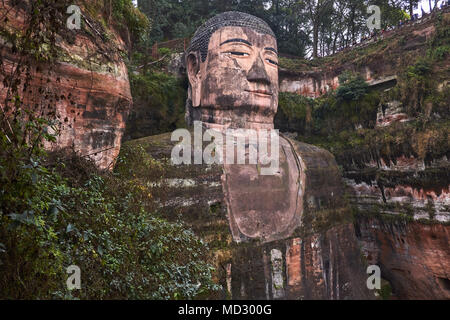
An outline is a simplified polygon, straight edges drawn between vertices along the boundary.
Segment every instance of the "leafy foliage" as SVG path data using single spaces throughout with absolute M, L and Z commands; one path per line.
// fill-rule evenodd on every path
M 412 78 L 413 77 L 421 77 L 427 75 L 431 70 L 430 62 L 425 59 L 420 59 L 413 65 L 408 67 L 407 73 L 408 77 Z
M 144 40 L 145 37 L 150 27 L 150 23 L 148 19 L 139 9 L 135 8 L 131 0 L 109 0 L 112 1 L 112 8 L 114 20 L 117 24 L 118 23 L 124 28 L 128 29 L 134 37 L 135 41 Z
M 147 39 L 150 28 L 150 22 L 147 16 L 134 6 L 132 0 L 83 0 L 82 3 L 83 7 L 90 15 L 103 24 L 105 29 L 110 29 L 111 27 L 120 32 L 121 32 L 123 40 L 130 45 L 132 44 L 128 42 L 139 43 L 144 41 Z
M 278 39 L 278 48 L 280 52 L 301 57 L 309 56 L 316 57 L 334 53 L 341 47 L 349 46 L 356 40 L 369 33 L 366 23 L 368 2 L 361 0 L 341 0 L 337 1 L 325 0 L 304 1 L 292 0 L 232 0 L 228 1 L 218 0 L 138 0 L 138 7 L 148 16 L 152 23 L 150 38 L 150 43 L 166 41 L 177 38 L 190 38 L 202 23 L 216 14 L 227 11 L 241 11 L 261 18 L 270 25 Z M 370 3 L 380 6 L 383 14 L 383 28 L 397 24 L 400 19 L 405 19 L 407 15 L 403 8 L 409 7 L 409 1 L 397 1 L 378 0 Z
M 281 92 L 279 95 L 279 110 L 275 119 L 275 125 L 280 128 L 288 128 L 291 130 L 304 133 L 306 128 L 310 126 L 312 122 L 312 112 L 314 104 L 314 100 L 300 95 L 294 94 L 285 93 Z
M 348 72 L 344 72 L 339 78 L 340 85 L 337 90 L 336 97 L 345 100 L 351 100 L 355 101 L 358 100 L 367 93 L 368 89 L 368 85 L 364 79 L 359 75 L 354 75 Z
M 126 139 L 135 139 L 151 135 L 168 132 L 185 126 L 185 106 L 187 95 L 187 79 L 183 77 L 179 78 L 167 72 L 168 64 L 172 56 L 169 50 L 162 48 L 160 52 L 164 59 L 160 61 L 152 61 L 146 54 L 135 53 L 130 68 L 129 76 L 134 105 L 133 109 L 128 117 L 125 135 Z
M 335 92 L 330 92 L 318 98 L 314 99 L 307 98 L 294 93 L 280 93 L 279 102 L 279 110 L 275 120 L 276 127 L 286 131 L 294 131 L 302 135 L 313 136 L 330 136 L 342 130 L 350 128 L 355 128 L 359 126 L 374 127 L 376 116 L 380 102 L 380 95 L 377 91 L 369 92 L 367 83 L 361 77 L 346 73 L 340 80 L 342 84 Z
M 181 223 L 170 223 L 144 209 L 153 206 L 151 190 L 136 179 L 128 179 L 131 170 L 125 170 L 122 156 L 120 170 L 114 174 L 98 172 L 90 162 L 73 156 L 69 160 L 54 156 L 51 160 L 62 164 L 53 167 L 44 164 L 45 158 L 32 162 L 29 166 L 18 162 L 14 168 L 1 161 L 2 169 L 17 170 L 17 180 L 11 181 L 2 178 L 0 240 L 3 246 L 1 273 L 2 298 L 54 298 L 111 299 L 121 298 L 136 299 L 148 299 L 193 298 L 209 290 L 216 288 L 211 279 L 212 268 L 206 263 L 207 246 Z M 82 271 L 82 291 L 69 293 L 65 287 L 65 268 L 70 265 L 78 265 Z M 156 162 L 146 157 L 141 164 L 151 171 Z M 81 173 L 73 178 L 74 172 Z
M 49 85 L 51 73 L 43 75 L 43 85 L 34 92 L 28 89 L 38 62 L 46 62 L 51 66 L 56 55 L 56 33 L 60 31 L 65 2 L 53 0 L 32 1 L 26 8 L 30 16 L 26 30 L 19 37 L 2 29 L 2 35 L 21 59 L 17 63 L 5 69 L 5 62 L 0 58 L 0 79 L 5 93 L 0 104 L 0 285 L 0 299 L 116 299 L 120 298 L 141 299 L 191 299 L 217 288 L 211 279 L 212 267 L 206 263 L 209 248 L 181 222 L 168 222 L 154 213 L 158 204 L 154 201 L 150 185 L 137 178 L 142 170 L 148 173 L 148 181 L 159 180 L 162 166 L 140 150 L 129 149 L 119 157 L 118 170 L 112 173 L 99 171 L 90 161 L 79 157 L 69 150 L 48 155 L 44 150 L 44 144 L 55 140 L 58 135 L 57 126 L 59 122 L 54 111 L 55 88 Z M 67 275 L 66 268 L 74 264 L 81 268 L 82 290 L 70 292 L 66 286 Z M 43 42 L 46 49 L 41 51 Z

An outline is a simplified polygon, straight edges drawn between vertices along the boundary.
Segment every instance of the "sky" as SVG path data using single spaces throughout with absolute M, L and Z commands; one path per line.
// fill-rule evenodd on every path
M 424 11 L 428 13 L 429 11 L 430 13 L 429 1 L 427 0 L 421 0 L 418 7 L 414 12 L 419 14 L 420 15 L 421 13 L 421 9 L 419 8 L 423 7 Z M 439 7 L 441 3 L 445 1 L 442 0 L 437 2 Z M 431 2 L 434 3 L 434 1 Z

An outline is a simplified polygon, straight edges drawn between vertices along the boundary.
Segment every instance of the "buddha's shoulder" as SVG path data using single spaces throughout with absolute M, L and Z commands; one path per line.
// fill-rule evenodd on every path
M 154 158 L 170 158 L 173 147 L 180 143 L 180 139 L 172 139 L 173 132 L 163 133 L 164 134 L 153 135 L 129 141 L 126 142 L 125 145 L 130 146 L 139 146 L 143 148 L 150 155 Z
M 337 169 L 337 165 L 334 156 L 327 150 L 323 148 L 313 145 L 309 144 L 287 137 L 283 135 L 282 138 L 289 143 L 307 167 L 315 167 L 319 166 L 324 167 L 332 167 Z
M 286 137 L 283 137 L 292 147 L 300 160 L 303 171 L 306 177 L 306 192 L 311 199 L 316 199 L 318 203 L 322 203 L 322 207 L 329 205 L 332 207 L 337 207 L 341 205 L 340 201 L 343 190 L 340 170 L 333 155 L 328 151 L 322 148 Z

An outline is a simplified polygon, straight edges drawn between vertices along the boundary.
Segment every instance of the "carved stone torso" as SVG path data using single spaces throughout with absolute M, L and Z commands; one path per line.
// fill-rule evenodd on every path
M 273 175 L 261 175 L 259 166 L 247 164 L 241 165 L 225 164 L 222 182 L 230 221 L 230 225 L 234 240 L 238 242 L 248 239 L 259 239 L 265 242 L 281 239 L 290 236 L 296 227 L 300 226 L 303 209 L 303 197 L 305 185 L 305 175 L 301 166 L 301 160 L 296 154 L 288 140 L 280 138 L 280 157 L 279 170 Z

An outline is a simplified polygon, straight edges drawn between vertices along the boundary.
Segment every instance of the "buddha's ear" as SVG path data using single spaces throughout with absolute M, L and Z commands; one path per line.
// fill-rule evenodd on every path
M 191 87 L 192 101 L 192 107 L 196 107 L 200 106 L 201 88 L 201 81 L 200 60 L 200 56 L 198 52 L 190 52 L 186 59 L 186 63 L 188 76 Z

